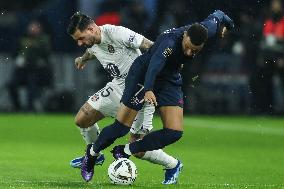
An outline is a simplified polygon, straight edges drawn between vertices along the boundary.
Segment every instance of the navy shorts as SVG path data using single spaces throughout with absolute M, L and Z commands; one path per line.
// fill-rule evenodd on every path
M 182 108 L 183 108 L 184 101 L 183 98 L 183 93 L 181 87 L 167 82 L 168 83 L 163 82 L 163 84 L 158 82 L 155 85 L 154 90 L 155 91 L 153 91 L 156 97 L 158 105 L 158 108 L 164 106 L 178 106 Z
M 139 56 L 134 62 L 131 67 L 125 81 L 125 87 L 122 98 L 121 97 L 121 102 L 128 107 L 137 111 L 141 110 L 145 102 L 141 102 L 144 97 L 145 93 L 143 83 L 144 85 L 144 80 L 147 69 L 139 59 Z M 153 91 L 157 99 L 158 107 L 165 106 L 179 106 L 183 108 L 183 93 L 181 87 L 173 84 L 169 82 L 164 81 L 162 82 L 156 82 Z
M 140 101 L 144 98 L 145 93 L 143 84 L 146 71 L 147 71 L 141 60 L 141 56 L 137 58 L 136 58 L 129 70 L 128 74 L 125 80 L 125 87 L 121 100 L 122 103 L 128 107 L 133 109 L 137 111 L 141 110 L 144 104 L 145 103 Z

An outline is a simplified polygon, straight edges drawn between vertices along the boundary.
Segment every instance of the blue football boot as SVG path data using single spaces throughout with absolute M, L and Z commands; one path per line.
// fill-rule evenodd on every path
M 78 157 L 70 161 L 70 166 L 74 168 L 81 168 L 83 159 L 84 159 L 84 156 L 80 156 L 82 157 Z M 95 165 L 103 165 L 104 161 L 105 161 L 105 157 L 104 154 L 101 153 L 97 158 L 95 162 Z
M 166 170 L 165 175 L 165 180 L 161 183 L 164 184 L 168 185 L 172 184 L 176 184 L 178 179 L 178 177 L 183 167 L 183 165 L 181 161 L 179 160 L 178 159 L 178 164 L 176 165 L 177 166 L 171 169 L 164 169 Z

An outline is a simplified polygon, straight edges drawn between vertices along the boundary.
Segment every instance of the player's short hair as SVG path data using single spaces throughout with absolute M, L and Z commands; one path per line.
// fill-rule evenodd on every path
M 191 25 L 187 30 L 187 34 L 190 38 L 191 41 L 194 45 L 198 46 L 205 42 L 207 40 L 208 36 L 208 32 L 206 28 L 202 25 L 199 23 L 195 23 Z
M 94 20 L 90 17 L 78 11 L 74 14 L 72 16 L 70 19 L 70 20 L 69 24 L 67 28 L 67 32 L 69 35 L 73 35 L 78 28 L 81 31 L 85 30 L 91 23 L 94 23 Z

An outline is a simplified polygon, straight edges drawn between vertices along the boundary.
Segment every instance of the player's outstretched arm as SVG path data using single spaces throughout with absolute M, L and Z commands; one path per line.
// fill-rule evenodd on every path
M 228 30 L 232 30 L 234 27 L 234 23 L 232 19 L 226 15 L 223 11 L 217 10 L 216 10 L 205 19 L 204 21 L 200 22 L 203 25 L 207 28 L 208 32 L 208 36 L 209 38 L 215 36 L 215 35 L 219 35 L 224 36 L 227 32 Z
M 232 30 L 234 28 L 234 24 L 233 20 L 222 11 L 221 10 L 217 10 L 212 14 L 219 19 L 220 23 L 220 25 L 224 25 L 228 30 Z
M 87 49 L 84 54 L 80 57 L 77 57 L 75 60 L 75 65 L 77 68 L 78 69 L 85 69 L 83 68 L 87 65 L 86 64 L 88 61 L 96 58 L 96 56 L 89 52 L 89 49 Z

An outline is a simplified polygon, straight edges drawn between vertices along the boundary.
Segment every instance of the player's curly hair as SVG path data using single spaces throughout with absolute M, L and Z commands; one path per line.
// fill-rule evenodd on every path
M 67 28 L 67 32 L 69 35 L 73 35 L 78 28 L 81 31 L 85 30 L 89 24 L 94 23 L 94 20 L 90 17 L 78 11 L 79 12 L 74 13 L 70 19 L 70 22 Z
M 202 25 L 199 23 L 195 23 L 191 25 L 187 30 L 187 34 L 190 38 L 191 41 L 194 45 L 198 46 L 205 42 L 207 40 L 208 36 L 208 32 L 206 28 Z

